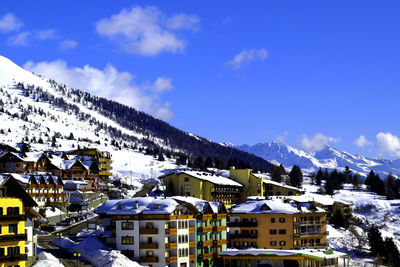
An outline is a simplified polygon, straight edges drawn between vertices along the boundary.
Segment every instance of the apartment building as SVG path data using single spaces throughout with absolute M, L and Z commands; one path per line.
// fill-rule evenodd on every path
M 228 206 L 235 204 L 240 203 L 241 193 L 244 185 L 225 177 L 206 172 L 194 171 L 178 171 L 160 177 L 166 187 L 167 194 L 170 196 L 180 195 L 185 196 L 190 196 L 213 202 L 221 202 Z
M 180 203 L 185 203 L 192 204 L 197 209 L 196 220 L 196 243 L 197 247 L 196 252 L 197 262 L 197 266 L 201 267 L 216 266 L 222 266 L 222 261 L 219 252 L 223 251 L 227 249 L 227 215 L 228 211 L 223 203 L 215 202 L 210 202 L 191 197 L 175 196 L 176 197 L 171 197 Z
M 30 197 L 13 176 L 0 176 L 0 267 L 17 266 L 25 267 L 29 256 L 34 256 L 36 248 L 34 241 L 32 227 L 32 218 L 37 218 L 38 214 L 31 209 L 38 204 Z
M 150 197 L 138 197 L 138 198 L 115 200 L 108 201 L 101 205 L 96 211 L 104 220 L 105 230 L 104 238 L 108 244 L 121 251 L 129 258 L 139 262 L 148 266 L 169 266 L 173 267 L 196 266 L 196 208 L 191 204 L 179 202 L 171 198 L 163 199 L 157 199 Z
M 235 206 L 230 213 L 228 225 L 230 229 L 230 234 L 229 239 L 231 247 L 240 248 L 250 248 L 283 249 L 306 248 L 324 248 L 327 246 L 326 241 L 326 211 L 312 204 L 304 203 L 300 204 L 286 203 L 280 197 L 266 200 L 249 200 L 242 204 Z

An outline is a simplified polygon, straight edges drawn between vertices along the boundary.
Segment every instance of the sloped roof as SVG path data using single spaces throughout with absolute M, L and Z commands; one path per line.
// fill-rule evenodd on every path
M 235 181 L 225 177 L 206 172 L 196 171 L 179 171 L 180 170 L 173 172 L 173 173 L 178 174 L 185 174 L 193 177 L 198 179 L 210 182 L 214 184 L 222 185 L 226 185 L 237 186 L 242 187 L 243 185 Z M 173 174 L 171 173 L 160 177 L 158 178 L 162 178 L 171 174 Z

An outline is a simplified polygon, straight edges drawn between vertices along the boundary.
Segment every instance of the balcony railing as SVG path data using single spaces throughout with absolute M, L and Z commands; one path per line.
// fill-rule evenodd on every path
M 140 234 L 158 234 L 158 229 L 156 228 L 142 228 L 139 230 Z
M 25 234 L 18 234 L 12 235 L 13 234 L 9 235 L 0 235 L 0 242 L 15 241 L 26 241 L 27 239 L 27 235 Z
M 194 261 L 196 257 L 196 255 L 194 254 L 190 254 L 189 256 L 189 260 L 192 261 Z
M 11 262 L 22 261 L 26 261 L 27 259 L 27 254 L 18 254 L 14 255 L 10 255 L 4 256 L 0 256 L 0 262 Z
M 158 249 L 158 243 L 140 243 L 140 248 L 143 249 Z
M 213 226 L 213 231 L 218 231 L 218 232 L 222 231 L 226 231 L 227 230 L 227 226 Z
M 158 262 L 158 257 L 154 256 L 146 256 L 144 257 L 140 257 L 140 261 L 143 262 Z
M 315 221 L 311 222 L 312 221 L 303 221 L 301 222 L 294 222 L 294 226 L 303 226 L 318 225 L 325 225 L 326 223 L 326 221 L 318 221 L 320 222 Z
M 166 249 L 176 249 L 177 247 L 177 243 L 166 243 L 165 246 Z
M 322 249 L 328 247 L 328 243 L 316 243 L 318 244 L 308 245 L 302 245 L 294 246 L 294 249 Z
M 196 242 L 194 241 L 190 241 L 189 243 L 189 247 L 195 247 L 196 246 Z
M 168 263 L 177 262 L 177 256 L 173 256 L 169 257 L 166 257 L 166 262 Z
M 169 229 L 165 229 L 165 234 L 177 234 L 177 228 L 167 228 Z
M 25 221 L 26 219 L 26 215 L 22 214 L 20 215 L 0 215 L 0 221 Z
M 213 245 L 213 241 L 212 240 L 209 240 L 205 241 L 199 241 L 198 244 L 200 246 L 209 246 Z
M 208 226 L 210 227 L 200 227 L 198 228 L 199 232 L 212 232 L 213 229 L 212 226 Z
M 323 232 L 309 232 L 295 233 L 294 236 L 295 238 L 309 236 L 322 236 L 329 235 L 329 232 L 327 231 Z
M 228 225 L 230 227 L 257 227 L 258 225 L 258 223 L 257 222 L 253 222 L 249 221 L 250 222 L 245 222 L 241 221 L 243 222 L 229 222 Z
M 199 254 L 198 257 L 200 260 L 204 260 L 213 258 L 213 254 L 211 253 L 202 253 L 204 254 Z
M 219 240 L 213 240 L 213 245 L 216 245 L 214 246 L 219 245 L 223 245 L 227 244 L 227 240 L 226 239 L 223 239 Z
M 189 233 L 195 233 L 195 227 L 189 227 Z

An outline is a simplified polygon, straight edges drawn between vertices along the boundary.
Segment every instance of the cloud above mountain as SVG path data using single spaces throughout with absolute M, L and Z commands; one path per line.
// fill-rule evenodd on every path
M 383 133 L 385 132 L 379 132 L 376 136 L 376 143 L 378 150 L 379 155 L 382 156 L 386 155 L 387 156 L 394 158 L 399 158 L 400 156 L 400 138 L 397 136 L 389 132 Z
M 36 62 L 29 61 L 23 67 L 36 73 L 55 80 L 60 83 L 64 83 L 69 87 L 83 90 L 93 94 L 99 96 L 114 100 L 150 114 L 158 118 L 166 120 L 171 118 L 173 114 L 170 108 L 170 103 L 166 102 L 161 102 L 160 97 L 162 92 L 172 88 L 172 78 L 162 77 L 157 78 L 155 82 L 149 82 L 141 84 L 136 83 L 135 76 L 128 72 L 123 72 L 119 71 L 111 64 L 107 64 L 104 69 L 98 69 L 89 65 L 85 65 L 82 67 L 72 67 L 62 60 L 50 61 Z
M 324 135 L 321 133 L 316 133 L 315 135 L 310 137 L 307 135 L 303 135 L 300 139 L 300 147 L 305 150 L 310 152 L 314 152 L 319 151 L 323 149 L 328 145 L 332 143 L 336 143 L 340 142 L 340 139 Z
M 182 52 L 185 48 L 187 41 L 181 37 L 177 35 L 177 31 L 190 29 L 194 31 L 199 29 L 199 18 L 193 15 L 181 14 L 174 15 L 169 17 L 155 6 L 142 7 L 138 6 L 130 9 L 124 9 L 108 18 L 104 18 L 96 23 L 96 30 L 98 34 L 106 37 L 117 43 L 126 51 L 130 53 L 148 56 L 153 56 L 164 52 L 175 53 Z

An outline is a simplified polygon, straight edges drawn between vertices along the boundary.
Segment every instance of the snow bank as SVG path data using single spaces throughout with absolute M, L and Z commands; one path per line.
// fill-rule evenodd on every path
M 65 267 L 57 258 L 50 253 L 45 252 L 41 252 L 38 256 L 38 258 L 36 262 L 32 267 Z

